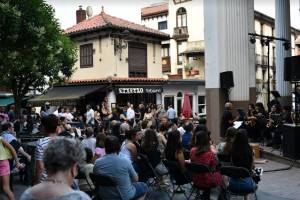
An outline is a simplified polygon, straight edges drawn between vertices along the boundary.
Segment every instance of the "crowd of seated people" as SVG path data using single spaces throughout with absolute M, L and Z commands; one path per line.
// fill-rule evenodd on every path
M 29 189 L 23 194 L 22 199 L 41 199 L 55 197 L 59 199 L 65 199 L 69 197 L 88 199 L 95 194 L 95 189 L 101 198 L 121 197 L 125 199 L 144 199 L 149 190 L 146 176 L 148 169 L 145 162 L 142 158 L 146 156 L 155 171 L 165 160 L 175 162 L 184 176 L 195 185 L 201 188 L 205 188 L 202 199 L 209 199 L 211 188 L 224 188 L 226 184 L 234 186 L 236 183 L 231 179 L 223 180 L 220 171 L 221 163 L 218 159 L 218 154 L 226 154 L 231 157 L 232 165 L 246 168 L 251 174 L 254 167 L 253 153 L 248 140 L 249 133 L 245 129 L 237 130 L 232 127 L 227 128 L 225 141 L 216 147 L 210 136 L 210 132 L 206 126 L 206 119 L 183 119 L 179 120 L 167 117 L 167 112 L 163 112 L 160 107 L 159 118 L 150 117 L 151 109 L 144 113 L 143 121 L 129 120 L 125 118 L 126 114 L 122 114 L 124 118 L 110 121 L 110 117 L 106 118 L 106 129 L 95 129 L 96 121 L 92 122 L 92 114 L 80 136 L 75 134 L 54 114 L 47 115 L 41 118 L 42 130 L 45 137 L 37 141 L 34 158 L 35 162 L 35 186 Z M 89 174 L 107 176 L 117 184 L 115 188 L 96 187 Z M 212 173 L 200 174 L 190 173 L 187 163 L 201 164 L 208 167 Z M 252 115 L 256 116 L 251 105 L 252 114 L 248 114 L 249 120 Z M 98 123 L 102 123 L 103 119 L 98 118 Z M 48 186 L 49 190 L 45 191 Z

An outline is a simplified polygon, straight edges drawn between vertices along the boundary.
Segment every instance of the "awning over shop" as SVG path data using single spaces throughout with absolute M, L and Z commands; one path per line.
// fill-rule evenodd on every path
M 100 90 L 104 88 L 106 86 L 102 85 L 69 85 L 67 86 L 56 86 L 48 90 L 46 94 L 39 96 L 29 100 L 28 103 L 32 104 L 34 106 L 42 106 L 45 102 L 49 102 L 50 104 L 51 105 L 56 106 L 69 105 L 76 105 L 78 101 L 79 100 L 85 96 L 92 93 Z
M 203 53 L 203 55 L 205 51 L 202 49 L 189 49 L 191 50 L 187 50 L 181 53 L 180 55 L 189 54 L 187 55 L 194 54 L 199 54 Z
M 11 97 L 0 97 L 0 104 L 1 108 L 2 106 L 6 106 L 14 103 L 14 99 L 12 95 Z

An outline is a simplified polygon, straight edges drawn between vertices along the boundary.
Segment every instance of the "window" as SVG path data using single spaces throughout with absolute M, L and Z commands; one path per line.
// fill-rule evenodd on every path
M 187 25 L 187 14 L 186 9 L 181 7 L 181 8 L 178 9 L 176 14 L 177 18 L 176 23 L 177 21 L 177 27 L 186 27 Z
M 177 97 L 177 112 L 178 116 L 180 116 L 182 107 L 182 104 L 183 96 L 181 92 L 178 92 Z
M 177 44 L 177 65 L 181 65 L 183 62 L 183 56 L 180 54 L 186 50 L 187 42 L 185 41 L 178 41 Z
M 162 57 L 169 57 L 170 56 L 169 51 L 169 45 L 165 45 L 165 47 L 163 44 L 162 49 Z
M 163 22 L 158 22 L 158 30 L 166 30 L 168 28 L 167 25 L 167 21 L 161 21 Z
M 165 97 L 164 98 L 164 106 L 167 110 L 168 106 L 172 105 L 173 107 L 174 105 L 174 96 L 167 96 Z
M 80 48 L 80 67 L 82 68 L 93 67 L 93 44 L 84 44 L 86 45 L 81 45 Z
M 206 114 L 206 107 L 205 100 L 205 96 L 198 96 L 198 113 L 201 114 Z

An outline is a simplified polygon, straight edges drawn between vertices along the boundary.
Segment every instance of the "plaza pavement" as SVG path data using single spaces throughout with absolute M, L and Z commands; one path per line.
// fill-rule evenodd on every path
M 258 187 L 257 195 L 259 200 L 300 200 L 300 169 L 295 167 L 291 169 L 286 171 L 269 172 L 265 172 L 263 175 L 262 180 L 259 184 L 259 189 Z M 277 162 L 270 161 L 265 164 L 257 165 L 258 167 L 262 167 L 265 171 L 280 168 L 286 167 L 288 166 Z M 168 200 L 167 194 L 160 192 L 153 192 L 150 199 L 157 200 Z M 19 199 L 21 194 L 26 188 L 26 186 L 20 185 L 15 185 L 14 190 L 15 195 L 17 200 Z M 179 200 L 184 199 L 183 194 L 176 194 L 173 200 Z M 213 200 L 217 199 L 217 196 L 214 191 L 212 197 Z M 0 200 L 7 200 L 4 196 L 0 194 Z M 236 198 L 233 199 L 243 199 L 241 198 Z M 251 199 L 254 199 L 252 195 Z

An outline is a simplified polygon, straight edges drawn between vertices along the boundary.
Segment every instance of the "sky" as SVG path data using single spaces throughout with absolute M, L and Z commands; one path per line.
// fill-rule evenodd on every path
M 141 20 L 140 13 L 142 7 L 145 7 L 155 3 L 164 2 L 162 1 L 168 2 L 168 0 L 46 0 L 47 3 L 51 5 L 55 10 L 56 19 L 57 17 L 63 29 L 70 27 L 76 23 L 76 15 L 75 13 L 79 5 L 82 5 L 83 9 L 90 5 L 93 9 L 93 15 L 99 14 L 101 11 L 101 7 L 104 6 L 105 12 L 111 15 L 131 21 L 139 24 Z M 254 6 L 256 10 L 270 16 L 274 18 L 275 16 L 275 0 L 254 0 L 255 2 Z M 300 17 L 299 4 L 300 0 L 290 0 L 291 4 L 291 23 L 293 27 L 300 29 Z

